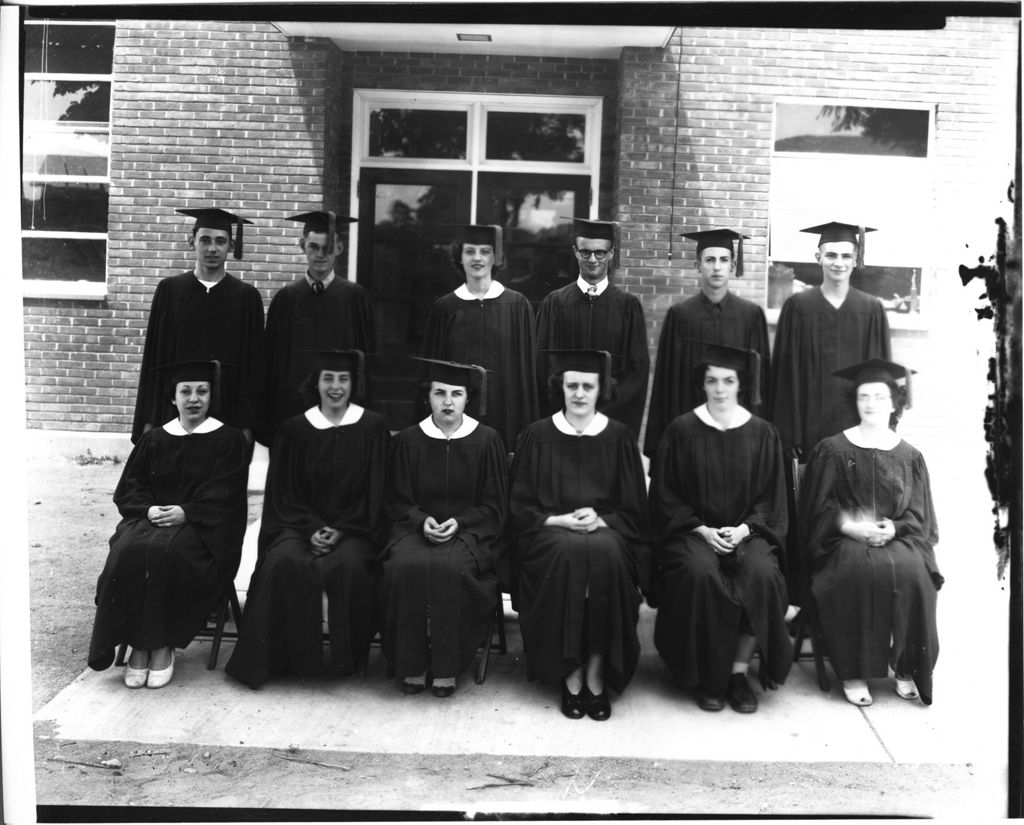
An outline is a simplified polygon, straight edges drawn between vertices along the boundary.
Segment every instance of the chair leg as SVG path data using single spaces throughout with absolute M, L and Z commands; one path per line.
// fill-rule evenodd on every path
M 125 666 L 126 660 L 128 643 L 121 643 L 117 649 L 114 665 L 118 667 Z
M 237 592 L 232 582 L 228 589 L 228 597 L 231 609 L 232 616 L 236 629 L 236 633 L 240 633 L 242 628 L 242 609 L 240 605 Z
M 229 599 L 223 599 L 217 615 L 217 620 L 212 642 L 210 654 L 207 666 L 207 670 L 213 671 L 216 667 L 221 642 L 227 617 L 229 606 Z
M 496 616 L 498 636 L 498 652 L 502 655 L 507 654 L 508 650 L 505 624 L 504 605 L 499 593 L 499 602 L 496 609 Z
M 475 680 L 477 684 L 483 684 L 485 679 L 494 637 L 496 617 L 492 615 L 486 634 L 481 644 L 479 664 Z

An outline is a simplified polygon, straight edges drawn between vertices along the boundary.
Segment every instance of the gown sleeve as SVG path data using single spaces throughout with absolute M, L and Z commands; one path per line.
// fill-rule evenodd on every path
M 130 453 L 115 491 L 113 500 L 122 518 L 126 520 L 133 520 L 147 517 L 148 509 L 158 504 L 151 485 L 149 468 L 151 452 L 151 440 L 143 436 Z
M 366 535 L 380 547 L 386 539 L 387 523 L 384 511 L 387 471 L 389 432 L 382 418 L 369 412 L 363 415 L 373 415 L 373 421 L 366 435 L 370 442 L 367 452 L 368 464 L 364 491 L 366 522 L 367 526 Z M 344 533 L 351 523 L 351 514 L 343 513 L 330 526 Z
M 208 461 L 202 469 L 202 482 L 192 490 L 186 501 L 178 502 L 183 509 L 189 522 L 206 527 L 217 527 L 237 515 L 240 505 L 244 507 L 244 499 L 248 470 L 248 451 L 244 436 L 240 431 L 232 430 L 234 437 L 220 440 L 220 449 L 211 449 L 208 454 Z
M 835 493 L 837 479 L 836 475 L 834 449 L 827 438 L 814 447 L 807 462 L 798 503 L 801 551 L 808 569 L 813 572 L 837 546 L 838 524 L 840 509 Z
M 784 452 L 804 445 L 797 443 L 803 428 L 797 378 L 800 373 L 800 353 L 798 344 L 800 333 L 800 320 L 794 309 L 794 302 L 790 298 L 784 304 L 780 313 L 775 336 L 775 347 L 772 357 L 773 366 L 769 391 L 771 418 L 778 432 Z
M 621 364 L 615 398 L 603 410 L 608 416 L 627 424 L 638 440 L 646 399 L 650 367 L 645 324 L 642 308 L 638 299 L 624 292 L 627 297 L 623 304 L 624 319 Z M 613 351 L 613 363 L 619 360 Z
M 680 402 L 678 396 L 681 389 L 679 379 L 679 366 L 675 356 L 677 348 L 677 326 L 676 313 L 670 309 L 665 316 L 659 339 L 644 443 L 644 454 L 653 460 L 657 452 L 660 440 L 666 429 L 673 419 L 672 410 L 677 409 Z
M 539 480 L 537 476 L 537 455 L 538 443 L 534 429 L 530 427 L 523 431 L 517 442 L 512 464 L 508 514 L 508 530 L 510 537 L 518 539 L 530 536 L 540 530 L 549 514 L 542 510 L 537 495 Z
M 490 435 L 480 457 L 479 481 L 474 505 L 454 516 L 460 525 L 460 531 L 465 531 L 474 535 L 478 541 L 499 536 L 507 514 L 507 480 L 508 474 L 507 455 L 500 437 L 495 433 Z

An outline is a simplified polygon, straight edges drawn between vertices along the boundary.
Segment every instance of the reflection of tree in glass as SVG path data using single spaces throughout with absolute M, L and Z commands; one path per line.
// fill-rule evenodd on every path
M 466 115 L 462 112 L 398 109 L 378 109 L 370 113 L 370 142 L 372 155 L 386 157 L 424 157 L 458 159 L 465 159 L 466 131 Z
M 52 86 L 51 98 L 57 100 L 82 93 L 80 97 L 72 100 L 61 115 L 56 119 L 60 122 L 105 122 L 109 119 L 110 109 L 110 84 L 91 81 L 67 81 L 31 80 L 32 84 L 47 83 Z
M 488 117 L 487 156 L 492 159 L 574 162 L 582 162 L 584 158 L 584 116 L 548 113 L 509 113 L 491 112 Z
M 414 207 L 398 196 L 388 206 L 388 218 L 376 223 L 375 234 L 378 239 L 400 236 L 418 236 L 423 234 L 420 230 L 450 225 L 455 223 L 455 202 L 456 192 L 452 186 L 429 186 L 423 188 Z
M 896 154 L 913 157 L 925 157 L 927 153 L 928 127 L 927 111 L 850 106 L 823 106 L 818 117 L 832 119 L 832 133 L 859 132 L 865 138 L 874 143 L 894 149 Z

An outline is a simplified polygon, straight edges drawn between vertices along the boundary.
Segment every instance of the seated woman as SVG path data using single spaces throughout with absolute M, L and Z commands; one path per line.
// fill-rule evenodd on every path
M 515 593 L 525 651 L 531 671 L 543 681 L 561 681 L 561 712 L 569 718 L 609 719 L 611 713 L 608 686 L 621 694 L 637 666 L 640 647 L 636 628 L 641 598 L 638 588 L 649 584 L 650 559 L 645 482 L 638 446 L 629 428 L 596 411 L 599 394 L 606 400 L 612 395 L 609 353 L 583 350 L 550 351 L 552 397 L 561 396 L 562 411 L 532 424 L 521 434 L 514 455 L 509 512 L 509 534 L 514 541 Z
M 123 679 L 128 688 L 162 688 L 173 678 L 175 648 L 185 648 L 204 625 L 237 571 L 246 524 L 246 489 L 249 450 L 243 433 L 209 416 L 219 384 L 220 363 L 197 361 L 161 368 L 167 380 L 167 394 L 179 414 L 165 425 L 145 432 L 129 457 L 113 497 L 122 518 L 110 540 L 110 551 L 97 585 L 96 612 L 88 659 L 89 667 L 99 671 L 111 666 L 117 645 L 127 643 L 132 649 Z
M 651 511 L 655 541 L 656 647 L 680 687 L 696 687 L 698 706 L 707 711 L 721 711 L 727 699 L 735 712 L 754 713 L 759 704 L 746 675 L 755 648 L 761 647 L 760 677 L 763 686 L 784 683 L 792 662 L 792 645 L 785 624 L 787 592 L 780 564 L 787 526 L 787 506 L 780 440 L 774 428 L 739 405 L 740 393 L 756 405 L 759 362 L 756 352 L 706 344 L 693 378 L 708 398 L 706 403 L 674 419 L 661 438 L 651 470 Z
M 533 310 L 527 297 L 494 279 L 504 266 L 501 226 L 492 225 L 459 226 L 449 251 L 452 264 L 462 286 L 436 300 L 427 322 L 421 354 L 426 357 L 480 365 L 489 371 L 488 408 L 485 413 L 471 404 L 468 410 L 482 422 L 497 430 L 507 449 L 511 449 L 521 431 L 538 417 L 535 371 L 535 327 Z
M 428 364 L 429 385 L 425 388 L 431 416 L 399 433 L 389 449 L 389 489 L 384 510 L 393 528 L 384 554 L 378 596 L 381 607 L 383 653 L 394 668 L 405 694 L 420 693 L 432 675 L 432 693 L 438 697 L 448 697 L 455 691 L 456 677 L 466 669 L 489 628 L 498 600 L 494 550 L 506 513 L 507 462 L 504 445 L 497 432 L 465 414 L 466 405 L 475 395 L 478 409 L 486 409 L 486 374 L 483 368 L 419 358 Z
M 303 676 L 351 674 L 364 665 L 375 629 L 375 590 L 376 558 L 383 541 L 383 499 L 388 433 L 383 417 L 354 403 L 365 376 L 362 352 L 355 350 L 320 353 L 306 382 L 306 393 L 319 404 L 285 421 L 275 438 L 268 471 L 257 561 L 246 600 L 244 627 L 225 672 L 256 689 L 277 672 L 286 671 Z M 329 663 L 325 663 L 322 623 L 325 599 L 330 643 Z
M 896 383 L 911 372 L 900 365 L 879 359 L 872 359 L 834 372 L 851 381 L 851 404 L 855 404 L 861 423 L 819 442 L 809 457 L 800 502 L 803 551 L 811 574 L 811 589 L 829 657 L 850 702 L 864 707 L 873 703 L 866 680 L 887 677 L 890 667 L 895 672 L 897 694 L 905 699 L 932 703 L 932 673 L 939 649 L 936 621 L 937 592 L 943 583 L 933 552 L 938 536 L 927 468 L 922 454 L 893 432 L 905 406 L 909 405 L 909 389 Z

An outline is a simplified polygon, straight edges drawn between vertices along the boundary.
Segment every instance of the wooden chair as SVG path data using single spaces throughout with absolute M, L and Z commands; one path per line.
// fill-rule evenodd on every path
M 241 629 L 242 613 L 234 583 L 232 582 L 225 586 L 222 596 L 215 611 L 209 618 L 205 627 L 196 634 L 196 639 L 210 639 L 212 642 L 210 654 L 207 665 L 207 670 L 215 670 L 217 663 L 222 638 L 236 639 Z M 123 643 L 118 648 L 115 662 L 115 666 L 124 666 L 127 653 L 127 644 Z M 235 630 L 229 630 L 224 627 L 230 614 L 235 626 Z

